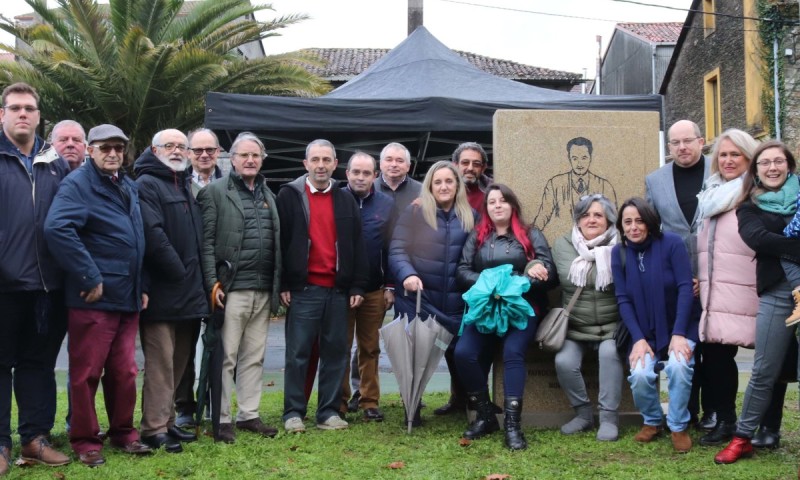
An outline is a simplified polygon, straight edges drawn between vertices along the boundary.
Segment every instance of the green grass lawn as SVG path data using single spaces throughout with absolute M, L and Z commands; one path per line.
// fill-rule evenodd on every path
M 432 416 L 432 409 L 446 401 L 446 393 L 432 393 L 423 398 L 429 407 L 423 410 L 424 425 L 407 435 L 403 423 L 404 413 L 397 394 L 387 394 L 381 404 L 387 419 L 381 423 L 364 423 L 356 413 L 349 416 L 350 429 L 342 431 L 323 431 L 315 429 L 312 421 L 307 422 L 308 432 L 297 435 L 279 434 L 275 439 L 267 439 L 248 433 L 239 433 L 235 445 L 216 444 L 206 434 L 197 442 L 185 445 L 183 454 L 168 454 L 162 451 L 152 456 L 136 458 L 105 448 L 107 464 L 92 470 L 77 462 L 65 467 L 14 467 L 7 478 L 44 479 L 254 479 L 273 478 L 308 479 L 481 479 L 491 474 L 507 474 L 514 479 L 705 479 L 796 479 L 800 441 L 798 431 L 797 390 L 794 386 L 787 395 L 781 448 L 773 452 L 757 453 L 754 458 L 725 466 L 714 465 L 713 458 L 718 449 L 696 445 L 690 453 L 684 455 L 673 453 L 668 434 L 652 444 L 640 445 L 631 440 L 637 428 L 623 428 L 619 442 L 603 443 L 595 441 L 594 432 L 565 437 L 556 430 L 525 430 L 530 445 L 528 450 L 512 453 L 503 446 L 503 433 L 499 432 L 464 447 L 458 442 L 466 420 L 454 416 L 443 418 Z M 279 425 L 283 398 L 281 393 L 265 393 L 261 407 L 262 417 L 268 424 Z M 63 419 L 66 408 L 66 393 L 60 392 L 60 409 L 53 443 L 64 452 L 69 451 L 68 441 L 63 431 Z M 97 407 L 103 427 L 107 424 L 100 394 Z M 389 468 L 394 462 L 402 462 L 399 468 Z M 16 444 L 12 455 L 19 456 Z M 693 432 L 696 441 L 701 434 Z

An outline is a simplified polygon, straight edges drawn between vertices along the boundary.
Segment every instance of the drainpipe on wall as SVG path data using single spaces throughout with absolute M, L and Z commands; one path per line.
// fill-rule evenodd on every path
M 418 27 L 423 25 L 423 0 L 408 0 L 408 36 Z
M 657 94 L 656 85 L 656 44 L 651 45 L 652 50 L 651 63 L 651 94 Z
M 602 58 L 601 54 L 602 44 L 602 36 L 596 35 L 596 40 L 598 48 L 596 73 L 595 90 L 597 95 L 601 95 L 601 70 Z
M 780 109 L 779 77 L 778 71 L 779 67 L 778 54 L 779 45 L 777 33 L 776 32 L 773 42 L 773 78 L 774 100 L 774 106 L 775 114 L 774 112 L 775 130 L 775 139 L 781 141 Z

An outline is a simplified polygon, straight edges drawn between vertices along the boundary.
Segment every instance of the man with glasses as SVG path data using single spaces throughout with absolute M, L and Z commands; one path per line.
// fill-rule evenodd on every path
M 45 236 L 50 250 L 67 274 L 65 301 L 68 309 L 69 357 L 69 371 L 72 407 L 70 438 L 71 445 L 81 462 L 92 468 L 106 463 L 102 454 L 103 440 L 98 436 L 99 426 L 94 406 L 98 384 L 102 381 L 109 424 L 107 436 L 112 446 L 129 454 L 147 454 L 152 450 L 139 441 L 139 435 L 133 424 L 133 414 L 136 402 L 136 384 L 135 339 L 139 324 L 139 312 L 147 308 L 149 299 L 142 289 L 142 265 L 145 249 L 144 231 L 136 184 L 124 174 L 123 164 L 129 139 L 118 127 L 104 123 L 89 130 L 87 151 L 92 159 L 68 176 L 61 185 L 45 222 Z
M 249 132 L 243 132 L 234 141 L 230 149 L 233 169 L 227 176 L 216 180 L 199 192 L 198 197 L 202 210 L 204 229 L 202 264 L 206 285 L 213 288 L 216 308 L 225 308 L 222 337 L 224 355 L 222 369 L 222 393 L 219 434 L 214 440 L 234 444 L 236 435 L 231 410 L 231 396 L 234 385 L 234 370 L 238 406 L 235 427 L 271 438 L 277 434 L 277 429 L 262 423 L 259 412 L 262 390 L 263 366 L 269 323 L 270 311 L 277 312 L 279 297 L 281 262 L 281 250 L 280 223 L 275 199 L 260 171 L 267 154 L 261 139 Z
M 196 196 L 200 189 L 211 183 L 214 180 L 222 177 L 222 172 L 217 164 L 220 151 L 218 138 L 214 132 L 209 129 L 202 128 L 193 131 L 188 134 L 189 150 L 189 156 L 191 163 L 190 171 L 192 180 L 192 192 Z
M 483 213 L 485 192 L 486 188 L 492 183 L 492 179 L 485 174 L 488 164 L 488 160 L 486 152 L 480 144 L 473 142 L 465 142 L 458 146 L 452 155 L 452 160 L 457 166 L 463 178 L 469 203 L 473 209 L 480 213 Z
M 690 120 L 680 120 L 673 124 L 668 131 L 668 149 L 673 160 L 646 176 L 645 183 L 646 199 L 657 211 L 661 219 L 663 231 L 679 234 L 690 252 L 696 251 L 692 244 L 691 231 L 698 204 L 697 196 L 709 174 L 711 161 L 702 152 L 705 141 L 698 125 Z M 695 360 L 693 384 L 688 407 L 691 417 L 690 424 L 697 423 L 698 428 L 711 431 L 716 427 L 716 414 L 709 405 L 709 395 L 702 395 L 704 416 L 697 422 L 700 406 L 701 388 L 703 388 L 702 343 L 698 343 L 694 351 Z M 696 297 L 692 315 L 699 317 L 701 311 L 700 300 Z M 695 278 L 695 295 L 700 291 Z
M 710 162 L 702 153 L 704 142 L 699 126 L 694 122 L 687 120 L 679 120 L 668 131 L 668 147 L 673 160 L 646 176 L 646 200 L 657 210 L 661 218 L 663 230 L 679 234 L 687 243 L 698 203 L 697 196 L 709 174 Z
M 62 120 L 55 125 L 51 132 L 51 141 L 57 152 L 68 164 L 71 171 L 76 169 L 84 163 L 86 156 L 86 135 L 84 129 L 78 122 L 71 120 Z
M 186 369 L 196 342 L 195 332 L 199 329 L 200 320 L 210 314 L 200 263 L 202 243 L 202 221 L 200 209 L 192 193 L 188 173 L 188 140 L 182 132 L 174 129 L 167 129 L 154 134 L 151 148 L 145 151 L 134 164 L 145 232 L 145 290 L 149 296 L 149 306 L 141 315 L 140 336 L 145 362 L 145 373 L 143 386 L 141 429 L 142 441 L 153 449 L 163 448 L 168 452 L 177 453 L 182 451 L 181 442 L 191 442 L 197 439 L 194 433 L 186 431 L 175 425 L 174 402 L 176 388 Z
M 190 166 L 188 170 L 191 180 L 191 191 L 194 197 L 198 196 L 199 191 L 214 180 L 223 177 L 222 172 L 217 163 L 220 151 L 218 138 L 214 132 L 209 129 L 201 128 L 188 133 L 188 138 Z M 194 395 L 195 372 L 195 356 L 196 348 L 192 348 L 187 366 L 175 392 L 175 409 L 177 413 L 175 425 L 180 428 L 191 428 L 196 426 L 194 416 L 197 406 Z M 199 339 L 200 331 L 200 325 L 198 322 L 194 335 L 192 345 L 196 345 Z
M 0 146 L 0 231 L 3 237 L 0 243 L 0 309 L 3 327 L 0 336 L 0 476 L 7 473 L 11 465 L 11 405 L 13 388 L 18 408 L 18 431 L 22 445 L 21 456 L 27 463 L 40 463 L 52 466 L 70 463 L 69 457 L 51 447 L 47 439 L 55 419 L 56 387 L 54 371 L 56 360 L 66 329 L 66 317 L 63 307 L 63 273 L 58 267 L 43 238 L 43 223 L 59 185 L 68 172 L 67 165 L 46 142 L 34 133 L 40 121 L 37 92 L 27 84 L 16 82 L 2 91 Z

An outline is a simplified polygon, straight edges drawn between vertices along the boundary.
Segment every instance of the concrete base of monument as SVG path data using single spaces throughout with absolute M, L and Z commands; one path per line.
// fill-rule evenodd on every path
M 532 345 L 527 352 L 527 378 L 524 392 L 522 420 L 525 426 L 548 428 L 557 428 L 573 418 L 574 412 L 558 381 L 555 369 L 554 354 L 542 350 Z M 583 359 L 582 372 L 589 396 L 595 408 L 595 419 L 597 423 L 597 403 L 599 384 L 598 378 L 599 366 L 597 355 L 586 354 Z M 641 425 L 642 417 L 634 405 L 626 373 L 622 383 L 622 397 L 619 413 L 621 426 Z M 497 405 L 503 406 L 503 366 L 502 359 L 497 357 L 493 366 L 493 399 Z

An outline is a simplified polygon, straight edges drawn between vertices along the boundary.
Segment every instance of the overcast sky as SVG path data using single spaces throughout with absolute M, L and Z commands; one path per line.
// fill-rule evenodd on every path
M 424 0 L 424 24 L 436 37 L 450 48 L 546 68 L 581 73 L 586 69 L 588 77 L 594 78 L 598 50 L 596 35 L 602 36 L 604 51 L 617 22 L 684 22 L 687 12 L 657 7 L 661 5 L 684 9 L 691 5 L 691 0 L 641 0 L 637 2 L 654 5 L 645 6 L 618 0 L 454 0 Z M 267 53 L 280 53 L 309 47 L 392 48 L 407 36 L 407 0 L 273 0 L 272 5 L 276 14 L 307 13 L 311 19 L 282 31 L 281 37 L 267 39 L 264 43 Z M 6 18 L 32 11 L 23 0 L 2 0 L 0 11 Z M 0 33 L 0 42 L 8 43 L 12 40 L 4 33 Z M 269 12 L 260 18 L 270 18 L 275 13 Z

